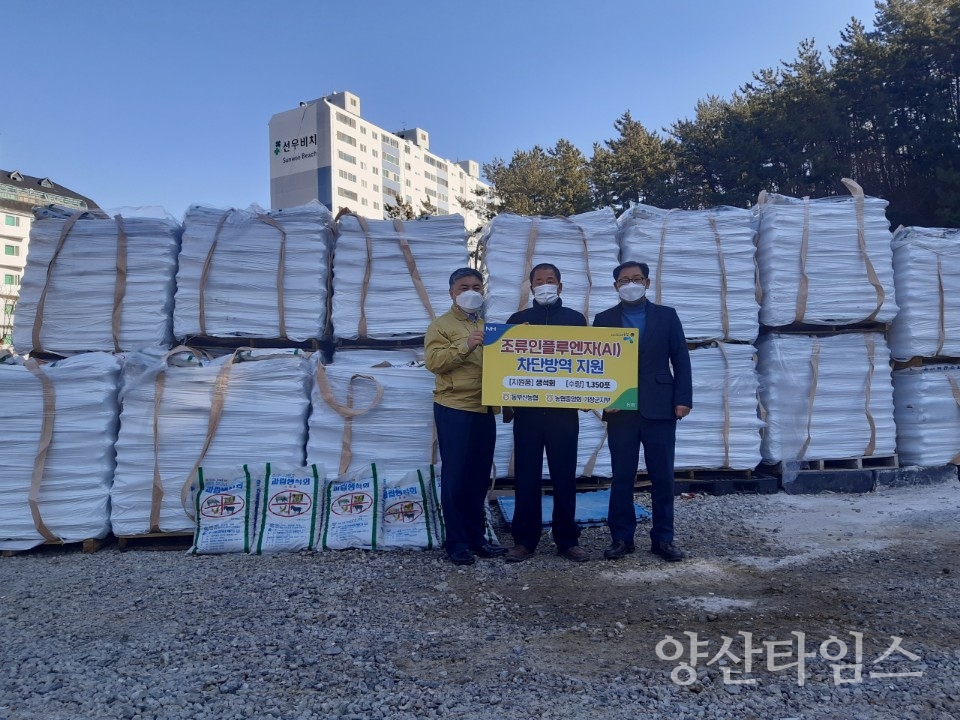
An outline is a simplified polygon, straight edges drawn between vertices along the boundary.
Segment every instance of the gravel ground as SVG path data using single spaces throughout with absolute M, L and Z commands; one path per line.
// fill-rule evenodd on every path
M 677 499 L 678 541 L 695 557 L 670 565 L 649 554 L 639 541 L 637 553 L 614 563 L 599 558 L 608 541 L 604 528 L 587 529 L 581 543 L 598 561 L 577 565 L 557 556 L 546 537 L 534 559 L 516 566 L 489 559 L 463 569 L 448 564 L 437 552 L 337 552 L 276 556 L 188 556 L 182 552 L 108 547 L 88 556 L 71 549 L 44 548 L 0 561 L 0 720 L 271 718 L 504 718 L 570 719 L 666 718 L 955 720 L 960 714 L 959 483 L 953 482 L 857 495 L 694 496 Z M 723 671 L 744 669 L 727 655 L 715 660 L 726 636 L 734 639 L 728 653 L 744 658 L 744 633 L 750 633 L 755 651 L 751 674 L 728 676 L 754 683 L 725 682 Z M 863 634 L 861 681 L 836 684 L 830 663 L 856 663 L 853 631 Z M 796 634 L 803 632 L 808 653 L 802 686 L 797 668 L 778 669 L 776 664 L 797 662 Z M 838 656 L 838 644 L 820 646 L 833 635 L 847 643 L 847 657 L 830 661 L 819 650 Z M 902 638 L 900 647 L 881 663 L 873 662 L 893 644 L 892 636 Z M 792 657 L 771 657 L 787 647 L 763 644 L 794 641 Z M 704 656 L 688 671 L 692 638 Z M 683 642 L 683 659 L 670 660 L 677 648 L 666 636 Z M 923 674 L 878 678 L 876 672 Z

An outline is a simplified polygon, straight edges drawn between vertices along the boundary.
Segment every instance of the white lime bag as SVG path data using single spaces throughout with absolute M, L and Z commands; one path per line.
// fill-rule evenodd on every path
M 377 465 L 373 463 L 354 472 L 327 482 L 325 486 L 321 545 L 323 549 L 377 549 L 382 545 L 383 535 L 381 481 L 378 476 Z

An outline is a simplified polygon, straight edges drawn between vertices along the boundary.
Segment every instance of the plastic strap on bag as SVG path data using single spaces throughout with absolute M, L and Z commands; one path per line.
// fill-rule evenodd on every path
M 318 362 L 316 377 L 318 389 L 323 400 L 344 419 L 344 428 L 341 452 L 341 457 L 338 474 L 342 475 L 346 473 L 352 459 L 352 419 L 368 412 L 379 404 L 383 395 L 383 387 L 374 376 L 363 374 L 353 374 L 348 381 L 346 404 L 342 405 L 336 401 L 329 383 L 324 366 Z M 376 388 L 375 397 L 367 407 L 362 409 L 357 409 L 353 407 L 354 399 L 353 383 L 360 379 L 372 381 Z
M 715 343 L 724 361 L 723 394 L 723 412 L 724 418 L 722 434 L 724 449 L 724 459 L 722 467 L 729 467 L 730 463 L 730 439 L 731 423 L 730 380 L 730 368 L 729 359 L 723 343 Z
M 875 355 L 876 351 L 874 337 L 872 333 L 864 333 L 864 339 L 867 351 L 867 356 L 869 367 L 869 373 L 866 380 L 865 389 L 865 413 L 870 429 L 870 439 L 864 451 L 864 457 L 869 457 L 874 454 L 876 447 L 876 441 L 877 433 L 875 421 L 870 409 L 872 383 L 875 372 Z
M 946 338 L 945 317 L 945 295 L 942 270 L 942 257 L 937 253 L 937 273 L 939 297 L 939 312 L 938 335 L 938 344 L 934 355 L 939 355 L 942 353 Z
M 795 321 L 799 323 L 804 321 L 809 291 L 809 277 L 806 271 L 806 262 L 808 250 L 810 223 L 810 203 L 809 198 L 803 198 L 804 216 L 799 259 L 799 281 L 795 314 Z
M 115 280 L 114 300 L 111 318 L 111 329 L 115 352 L 119 354 L 122 350 L 119 339 L 122 316 L 122 304 L 125 296 L 128 267 L 128 238 L 122 216 L 119 214 L 113 217 L 117 224 L 116 272 Z
M 668 224 L 671 214 L 675 210 L 669 210 L 665 216 L 661 228 L 656 277 L 657 281 L 655 300 L 655 304 L 660 304 L 662 295 L 662 273 Z
M 528 233 L 522 280 L 521 279 L 519 302 L 517 310 L 520 311 L 525 309 L 530 299 L 531 289 L 530 275 L 533 265 L 533 258 L 537 243 L 539 231 L 539 217 L 532 217 L 531 222 L 530 229 Z
M 709 223 L 715 238 L 717 249 L 717 253 L 721 284 L 720 287 L 720 294 L 722 337 L 729 338 L 729 318 L 727 302 L 728 287 L 727 286 L 727 275 L 725 269 L 725 263 L 722 245 L 722 239 L 718 227 L 715 215 L 709 214 Z
M 188 516 L 195 520 L 190 501 L 190 495 L 193 478 L 203 461 L 216 434 L 221 419 L 233 366 L 240 349 L 234 352 L 230 360 L 225 363 L 217 375 L 212 393 L 208 426 L 201 451 L 191 470 L 188 474 L 181 489 L 181 503 Z
M 408 241 L 405 235 L 404 226 L 401 220 L 394 219 L 394 228 L 398 235 L 399 246 L 403 254 L 406 265 L 416 291 L 430 319 L 432 320 L 436 319 L 436 314 L 432 306 L 431 302 L 420 275 Z
M 372 273 L 372 258 L 373 254 L 371 238 L 368 225 L 365 219 L 357 215 L 352 214 L 358 221 L 365 239 L 366 255 L 366 260 L 363 280 L 361 285 L 360 306 L 360 311 L 358 325 L 358 337 L 362 339 L 367 337 L 367 326 L 365 304 L 368 291 L 370 278 Z
M 46 299 L 54 266 L 67 237 L 78 219 L 84 215 L 85 211 L 79 211 L 69 216 L 64 223 L 56 246 L 46 269 L 46 276 L 36 309 L 32 331 L 32 346 L 34 351 L 42 352 L 41 333 Z
M 812 375 L 810 389 L 808 399 L 808 413 L 806 433 L 806 439 L 799 453 L 798 460 L 802 460 L 806 453 L 812 440 L 812 433 L 811 435 L 814 409 L 814 403 L 817 390 L 818 381 L 820 345 L 817 337 L 812 337 L 813 342 L 810 361 L 812 369 Z
M 605 423 L 603 425 L 604 429 L 603 436 L 591 455 L 584 467 L 583 472 L 584 477 L 592 477 L 599 455 L 603 448 L 607 438 L 608 429 Z M 602 414 L 595 410 L 591 410 L 595 417 L 602 422 Z
M 859 248 L 864 262 L 869 281 L 876 291 L 877 305 L 874 311 L 866 318 L 864 322 L 873 322 L 880 313 L 885 297 L 885 293 L 867 251 L 864 216 L 864 193 L 861 186 L 851 179 L 845 178 L 840 180 L 854 197 L 855 201 L 857 224 L 857 235 Z
M 24 367 L 35 376 L 41 385 L 42 391 L 43 414 L 39 441 L 33 467 L 30 489 L 28 495 L 28 503 L 35 527 L 38 533 L 48 542 L 57 542 L 58 538 L 53 534 L 45 524 L 41 516 L 38 503 L 39 493 L 44 473 L 47 455 L 52 439 L 55 424 L 56 404 L 56 396 L 55 389 L 51 380 L 43 371 L 35 359 L 29 359 L 24 363 Z
M 583 247 L 583 253 L 584 269 L 587 287 L 584 298 L 583 314 L 589 324 L 590 317 L 589 310 L 590 295 L 592 291 L 592 276 L 590 271 L 589 258 L 589 247 L 586 233 L 581 226 L 567 217 L 560 218 L 575 226 L 580 236 Z

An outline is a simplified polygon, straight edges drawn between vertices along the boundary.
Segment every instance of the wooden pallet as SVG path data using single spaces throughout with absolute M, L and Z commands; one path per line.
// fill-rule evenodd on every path
M 715 495 L 742 493 L 773 494 L 779 491 L 779 478 L 768 474 L 758 473 L 752 469 L 739 470 L 725 469 L 685 469 L 675 471 L 675 494 L 688 493 L 703 493 Z M 576 491 L 590 491 L 610 488 L 611 483 L 610 478 L 599 478 L 581 477 L 577 479 Z M 635 492 L 649 492 L 651 484 L 646 473 L 638 473 L 634 488 Z M 513 478 L 498 479 L 495 485 L 494 494 L 513 491 L 514 485 Z M 544 478 L 544 487 L 550 489 L 549 480 Z
M 889 331 L 891 324 L 879 322 L 859 322 L 847 324 L 822 324 L 793 323 L 781 326 L 760 326 L 760 334 L 777 333 L 823 335 L 831 335 L 849 333 L 879 332 L 884 333 Z
M 853 470 L 899 468 L 898 454 L 884 456 L 876 456 L 836 459 L 812 459 L 800 461 L 798 466 L 786 468 L 788 469 L 801 472 L 808 471 Z M 766 466 L 772 474 L 780 476 L 784 474 L 784 463 L 780 462 L 775 465 Z
M 332 342 L 336 349 L 373 349 L 377 350 L 390 349 L 423 348 L 425 340 L 425 336 L 421 335 L 410 338 L 398 339 L 377 339 L 365 338 L 352 340 L 350 339 L 337 339 Z
M 172 532 L 162 533 L 147 533 L 132 535 L 125 535 L 117 536 L 118 549 L 123 552 L 129 549 L 154 550 L 185 550 L 192 544 L 193 532 Z
M 893 361 L 893 369 L 898 370 L 935 365 L 960 365 L 960 358 L 943 356 L 935 356 L 931 357 L 914 357 L 906 361 Z
M 0 551 L 0 557 L 13 557 L 30 553 L 36 553 L 48 551 L 52 549 L 71 550 L 80 550 L 85 554 L 92 554 L 102 548 L 108 541 L 108 539 L 92 539 L 73 542 L 48 541 L 29 549 L 23 550 L 6 550 Z

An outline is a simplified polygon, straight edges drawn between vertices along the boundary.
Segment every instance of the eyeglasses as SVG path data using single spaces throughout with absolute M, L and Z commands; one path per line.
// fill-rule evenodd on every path
M 623 278 L 615 282 L 616 287 L 620 288 L 626 286 L 630 284 L 642 285 L 646 282 L 646 278 Z

